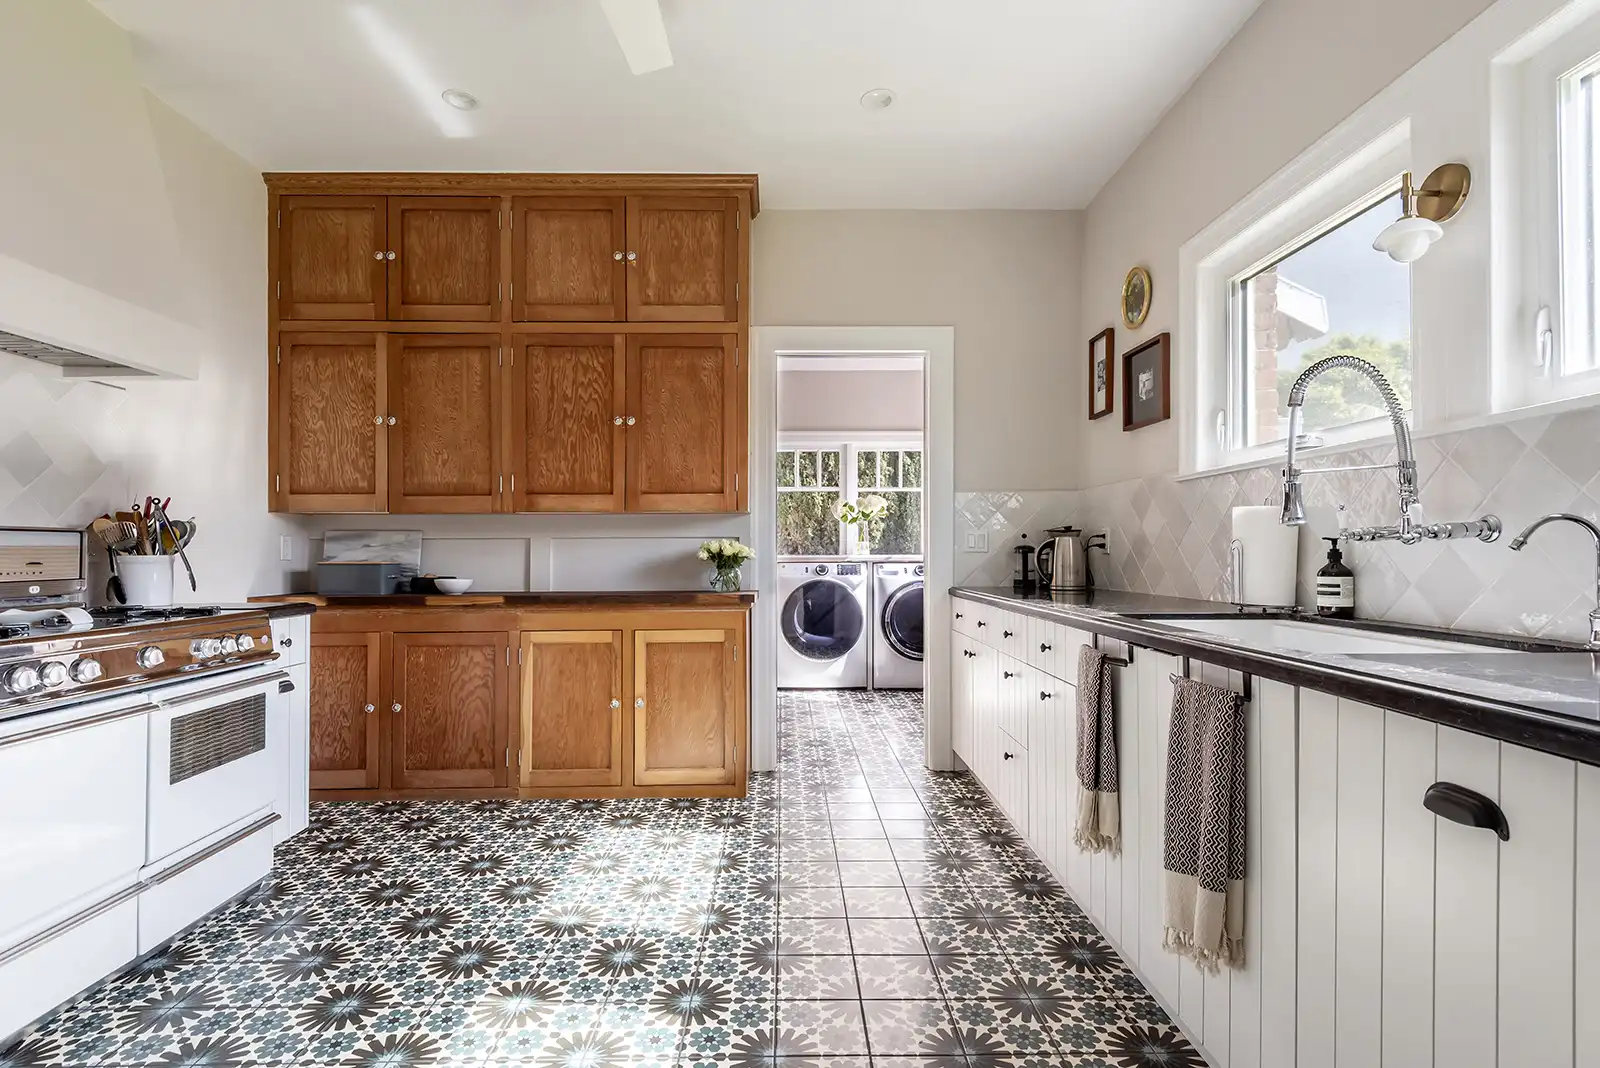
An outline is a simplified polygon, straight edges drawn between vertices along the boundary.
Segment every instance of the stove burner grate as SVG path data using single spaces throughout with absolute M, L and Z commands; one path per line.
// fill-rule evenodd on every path
M 121 605 L 117 606 L 103 606 L 90 609 L 90 613 L 96 621 L 112 624 L 175 620 L 216 616 L 222 613 L 221 606 L 195 606 L 149 607 L 138 605 Z

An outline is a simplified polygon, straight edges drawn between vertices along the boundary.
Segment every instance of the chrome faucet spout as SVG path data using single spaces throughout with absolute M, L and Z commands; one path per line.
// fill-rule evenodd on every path
M 1412 545 L 1427 539 L 1473 537 L 1489 543 L 1500 535 L 1499 519 L 1489 515 L 1468 523 L 1436 523 L 1419 529 L 1411 512 L 1419 501 L 1417 466 L 1405 406 L 1382 372 L 1372 363 L 1344 353 L 1320 359 L 1302 371 L 1291 386 L 1287 398 L 1288 420 L 1281 523 L 1297 527 L 1306 521 L 1301 484 L 1302 475 L 1320 470 L 1315 468 L 1302 471 L 1297 463 L 1306 395 L 1313 380 L 1330 371 L 1344 369 L 1356 371 L 1369 379 L 1380 394 L 1391 421 L 1396 448 L 1395 470 L 1398 496 L 1399 522 L 1392 526 L 1363 528 L 1358 531 L 1340 530 L 1340 537 L 1361 540 L 1393 540 Z
M 1594 541 L 1596 549 L 1596 605 L 1589 615 L 1590 633 L 1588 643 L 1591 648 L 1600 649 L 1600 525 L 1585 517 L 1568 513 L 1551 513 L 1537 519 L 1513 539 L 1508 545 L 1512 550 L 1519 551 L 1526 545 L 1533 534 L 1548 523 L 1560 521 L 1570 522 L 1584 529 Z

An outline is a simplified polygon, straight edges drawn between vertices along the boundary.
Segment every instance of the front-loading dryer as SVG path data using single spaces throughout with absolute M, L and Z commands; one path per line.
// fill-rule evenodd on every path
M 779 634 L 777 679 L 779 688 L 862 688 L 868 686 L 870 648 L 869 617 L 870 584 L 867 564 L 845 561 L 841 562 L 780 562 L 778 566 Z
M 873 605 L 874 609 L 872 686 L 876 689 L 922 689 L 924 685 L 924 566 L 919 563 L 875 563 L 873 567 Z

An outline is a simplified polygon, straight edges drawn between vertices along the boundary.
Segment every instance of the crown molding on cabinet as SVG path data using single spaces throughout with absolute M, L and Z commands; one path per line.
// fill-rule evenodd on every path
M 528 195 L 593 193 L 624 194 L 688 193 L 734 195 L 748 193 L 750 218 L 759 213 L 758 176 L 754 174 L 619 173 L 615 174 L 480 172 L 265 172 L 262 177 L 270 192 L 282 194 L 364 195 L 450 195 L 462 192 Z

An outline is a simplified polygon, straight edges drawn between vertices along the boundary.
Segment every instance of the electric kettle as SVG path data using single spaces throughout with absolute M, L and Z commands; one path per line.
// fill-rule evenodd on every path
M 1105 547 L 1096 540 L 1103 542 L 1102 536 L 1096 535 L 1085 541 L 1080 530 L 1071 526 L 1046 530 L 1050 537 L 1038 548 L 1036 564 L 1041 583 L 1054 590 L 1087 590 L 1092 584 L 1086 549 L 1093 547 Z

